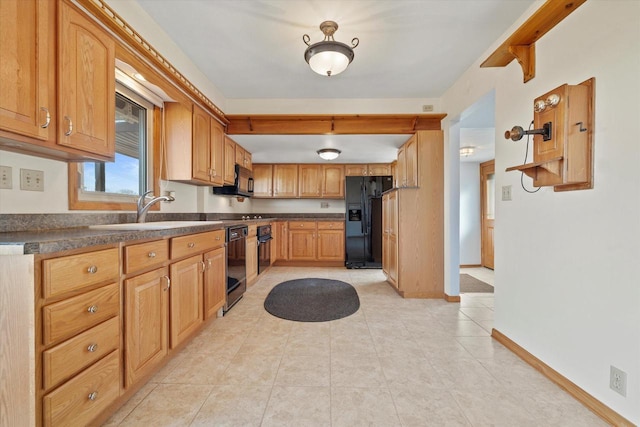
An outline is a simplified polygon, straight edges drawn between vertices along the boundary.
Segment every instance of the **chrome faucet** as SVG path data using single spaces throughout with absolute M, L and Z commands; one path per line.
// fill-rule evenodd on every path
M 153 190 L 146 192 L 138 198 L 137 205 L 137 223 L 144 223 L 146 218 L 147 213 L 151 206 L 158 202 L 163 201 L 171 202 L 175 200 L 175 198 L 171 196 L 162 196 L 154 197 L 152 195 L 149 197 L 153 197 L 148 203 L 144 204 L 146 199 L 153 191 Z

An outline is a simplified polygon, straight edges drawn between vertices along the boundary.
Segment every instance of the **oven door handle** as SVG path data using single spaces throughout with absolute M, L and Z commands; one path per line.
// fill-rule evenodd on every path
M 261 237 L 258 239 L 258 243 L 265 243 L 273 239 L 271 236 L 266 236 L 268 237 Z

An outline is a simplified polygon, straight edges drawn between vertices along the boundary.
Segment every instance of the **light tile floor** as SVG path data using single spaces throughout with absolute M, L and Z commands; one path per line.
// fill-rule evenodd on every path
M 567 394 L 490 337 L 493 314 L 493 296 L 489 294 L 463 294 L 461 304 L 432 300 L 401 299 L 386 282 L 380 270 L 361 270 L 275 267 L 267 271 L 226 316 L 211 323 L 179 354 L 108 421 L 106 426 L 455 426 L 597 426 L 607 425 Z M 322 323 L 292 322 L 273 317 L 263 309 L 264 299 L 273 286 L 283 281 L 302 277 L 332 278 L 352 283 L 358 292 L 362 306 L 355 314 L 343 319 Z

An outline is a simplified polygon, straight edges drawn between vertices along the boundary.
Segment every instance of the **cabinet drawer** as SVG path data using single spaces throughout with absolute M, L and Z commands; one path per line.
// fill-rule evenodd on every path
M 128 273 L 162 264 L 165 261 L 169 260 L 169 248 L 167 240 L 156 241 L 128 246 L 124 248 L 124 267 L 125 273 Z
M 45 345 L 70 337 L 110 318 L 118 315 L 120 307 L 119 284 L 115 283 L 103 287 L 72 298 L 43 307 L 43 340 Z
M 113 352 L 52 392 L 43 397 L 43 420 L 45 426 L 82 426 L 87 425 L 119 396 L 119 354 L 117 350 Z
M 224 246 L 226 239 L 226 231 L 223 229 L 219 230 L 218 230 L 211 232 L 212 237 L 213 235 L 214 246 L 215 248 Z
M 43 288 L 44 298 L 48 298 L 63 294 L 67 292 L 109 280 L 115 281 L 119 276 L 119 257 L 117 248 L 104 250 L 46 260 L 43 261 Z
M 171 239 L 171 258 L 174 259 L 203 252 L 210 249 L 220 245 L 219 244 L 215 237 L 220 235 L 216 233 L 220 230 L 214 231 L 177 237 Z
M 331 229 L 340 230 L 344 229 L 344 222 L 342 221 L 318 221 L 317 226 L 319 230 Z
M 316 227 L 316 222 L 314 221 L 289 221 L 289 230 L 302 229 L 315 229 Z
M 57 346 L 43 352 L 43 367 L 44 389 L 50 389 L 103 357 L 119 347 L 120 339 L 120 328 L 119 317 L 115 317 L 104 322 Z

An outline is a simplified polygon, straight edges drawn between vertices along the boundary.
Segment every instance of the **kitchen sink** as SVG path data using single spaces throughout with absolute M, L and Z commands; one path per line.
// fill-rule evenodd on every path
M 90 229 L 113 230 L 157 230 L 207 225 L 221 224 L 223 221 L 159 221 L 157 222 L 135 223 L 105 224 L 89 226 Z

